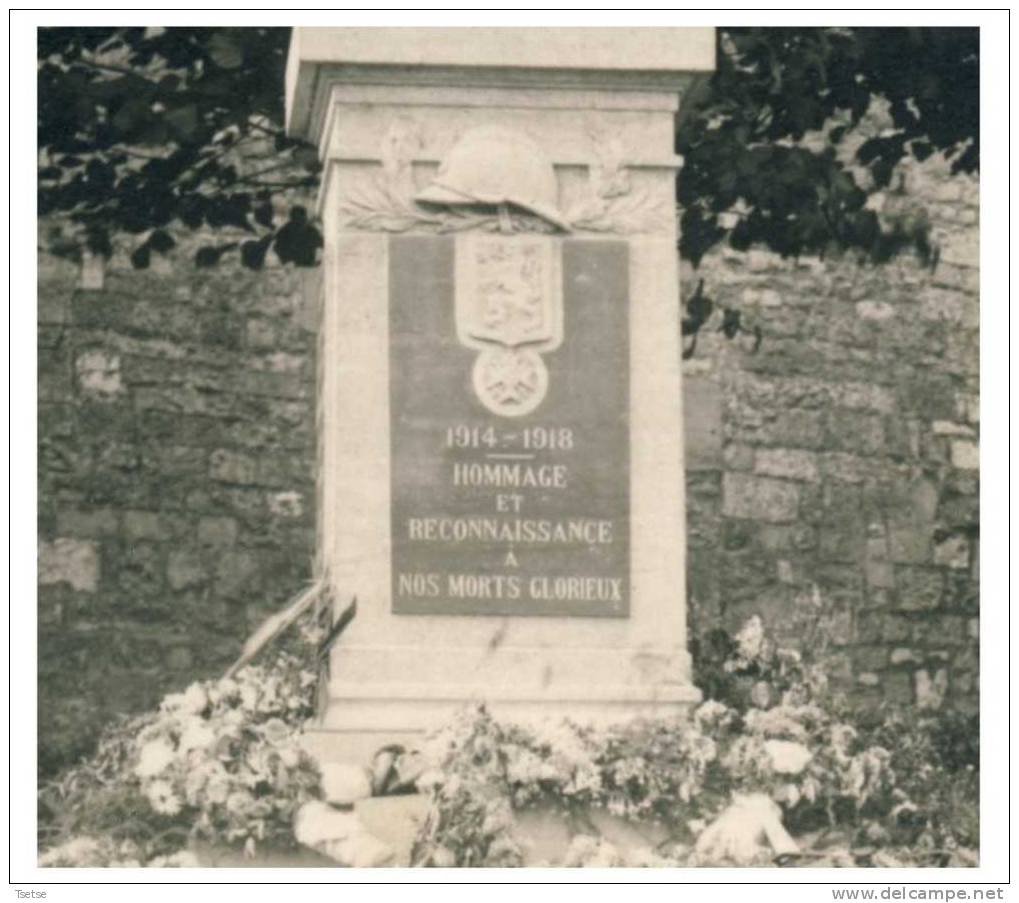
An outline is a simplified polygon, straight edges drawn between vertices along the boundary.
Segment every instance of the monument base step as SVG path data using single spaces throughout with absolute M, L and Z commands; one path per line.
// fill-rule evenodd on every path
M 565 719 L 580 723 L 605 726 L 642 717 L 665 717 L 685 714 L 702 699 L 700 691 L 692 685 L 625 686 L 588 688 L 579 687 L 570 693 L 559 687 L 555 696 L 527 695 L 478 687 L 403 687 L 388 685 L 369 687 L 333 684 L 331 697 L 322 718 L 305 731 L 305 746 L 319 761 L 369 764 L 378 749 L 393 743 L 410 747 L 424 734 L 447 723 L 466 706 L 483 703 L 496 719 L 519 724 Z

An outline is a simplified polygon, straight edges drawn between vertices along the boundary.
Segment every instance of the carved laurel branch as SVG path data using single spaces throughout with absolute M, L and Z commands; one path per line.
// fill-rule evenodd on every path
M 504 231 L 507 224 L 512 232 L 527 233 L 552 233 L 557 231 L 556 227 L 537 216 L 515 211 L 501 218 L 499 214 L 472 210 L 468 208 L 445 208 L 433 211 L 425 208 L 399 193 L 383 174 L 377 174 L 353 188 L 348 196 L 340 201 L 339 210 L 343 226 L 367 231 L 404 232 L 411 229 L 436 233 L 452 233 L 462 231 L 476 231 L 489 232 Z
M 668 204 L 650 199 L 646 192 L 640 191 L 609 198 L 592 196 L 567 212 L 567 219 L 575 230 L 602 233 L 634 234 L 658 231 L 669 226 L 668 217 L 675 215 Z
M 472 230 L 490 232 L 502 231 L 507 221 L 494 213 L 474 212 L 460 208 L 448 208 L 435 211 L 427 210 L 409 199 L 395 194 L 383 178 L 376 176 L 353 189 L 348 197 L 341 200 L 339 207 L 343 225 L 360 230 L 402 233 L 413 229 L 440 234 Z M 668 225 L 668 218 L 675 215 L 669 204 L 652 201 L 645 192 L 633 192 L 613 198 L 590 197 L 569 210 L 566 218 L 574 230 L 608 234 L 633 234 L 657 231 Z M 549 234 L 558 231 L 553 225 L 536 216 L 514 211 L 508 215 L 511 232 Z

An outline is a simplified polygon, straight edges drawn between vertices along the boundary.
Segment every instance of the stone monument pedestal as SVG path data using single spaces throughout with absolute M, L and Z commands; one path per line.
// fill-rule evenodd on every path
M 680 99 L 695 77 L 714 68 L 713 29 L 297 29 L 290 52 L 287 91 L 289 132 L 318 144 L 324 165 L 320 202 L 325 242 L 319 354 L 319 566 L 341 608 L 357 597 L 358 613 L 331 653 L 328 701 L 312 741 L 326 758 L 366 760 L 380 746 L 436 726 L 469 701 L 485 701 L 499 717 L 524 720 L 545 716 L 604 722 L 682 710 L 700 698 L 691 681 L 686 632 L 684 491 L 674 133 Z

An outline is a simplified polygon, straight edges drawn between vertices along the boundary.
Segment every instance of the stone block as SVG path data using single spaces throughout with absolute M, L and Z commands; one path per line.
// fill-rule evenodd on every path
M 194 665 L 194 657 L 192 652 L 187 646 L 175 646 L 169 650 L 166 656 L 166 667 L 172 672 L 186 672 L 192 669 Z
M 754 447 L 737 443 L 727 443 L 723 449 L 722 462 L 725 470 L 736 471 L 748 471 L 753 469 L 755 453 Z
M 265 350 L 276 349 L 280 347 L 280 324 L 274 319 L 258 317 L 247 318 L 244 329 L 245 345 L 252 350 Z
M 855 307 L 857 316 L 862 319 L 882 323 L 890 319 L 895 316 L 896 310 L 895 306 L 884 301 L 870 300 L 858 302 Z
M 802 552 L 811 550 L 817 547 L 818 542 L 816 529 L 808 524 L 799 523 L 795 524 L 760 524 L 757 531 L 758 542 L 763 549 L 774 552 L 786 552 L 793 551 Z
M 179 590 L 200 585 L 206 581 L 208 577 L 207 571 L 198 553 L 190 550 L 175 550 L 170 553 L 167 563 L 167 581 L 173 590 Z
M 979 582 L 970 571 L 946 569 L 943 572 L 946 579 L 945 608 L 950 610 L 971 613 L 979 612 L 980 602 Z
M 980 465 L 978 445 L 972 441 L 960 439 L 952 441 L 950 446 L 951 462 L 957 468 L 969 470 L 978 470 Z
M 957 380 L 950 375 L 928 367 L 916 367 L 912 366 L 902 372 L 896 383 L 899 410 L 905 414 L 910 413 L 914 416 L 931 420 L 951 420 L 955 415 L 955 391 L 957 387 Z
M 865 537 L 857 524 L 850 522 L 846 523 L 821 525 L 818 532 L 819 540 L 818 552 L 822 560 L 836 562 L 858 562 L 863 558 L 865 547 Z
M 791 562 L 786 559 L 780 559 L 776 561 L 776 571 L 778 582 L 789 585 L 796 583 L 795 571 Z
M 38 397 L 43 401 L 67 401 L 72 395 L 71 377 L 67 352 L 62 348 L 51 349 L 40 348 L 38 352 L 37 367 Z
M 267 499 L 269 511 L 277 517 L 288 519 L 297 519 L 302 517 L 304 513 L 304 501 L 302 493 L 295 491 L 269 493 Z
M 975 229 L 966 229 L 951 232 L 940 242 L 940 259 L 947 263 L 963 267 L 975 268 L 979 266 L 979 232 Z
M 825 433 L 822 413 L 817 411 L 787 410 L 778 413 L 760 432 L 760 439 L 767 444 L 817 450 L 825 445 Z
M 839 452 L 819 453 L 818 464 L 822 477 L 828 477 L 835 481 L 858 484 L 863 482 L 872 471 L 872 466 L 867 460 L 856 455 Z
M 81 289 L 88 291 L 99 291 L 103 289 L 106 281 L 105 276 L 107 264 L 107 258 L 101 254 L 94 254 L 88 251 L 83 251 L 80 268 L 79 285 Z
M 238 533 L 238 523 L 234 518 L 217 516 L 206 516 L 199 519 L 198 526 L 198 540 L 200 544 L 215 546 L 229 546 L 236 544 Z
M 748 269 L 752 272 L 759 273 L 774 269 L 778 270 L 782 269 L 782 261 L 780 257 L 774 253 L 769 251 L 756 249 L 752 249 L 746 253 L 746 264 Z
M 936 286 L 941 286 L 977 295 L 979 291 L 979 271 L 976 267 L 962 266 L 943 262 L 938 265 L 934 273 L 933 281 Z
M 938 569 L 910 566 L 901 566 L 896 568 L 896 583 L 898 590 L 898 607 L 903 610 L 911 611 L 936 609 L 941 605 L 944 595 L 944 577 Z
M 251 552 L 239 551 L 231 551 L 223 554 L 217 562 L 215 573 L 215 591 L 218 596 L 229 598 L 235 598 L 245 593 L 250 588 L 252 579 L 258 572 L 259 568 L 258 561 Z
M 893 671 L 885 674 L 884 679 L 884 697 L 887 701 L 898 704 L 911 704 L 914 699 L 914 694 L 911 676 L 907 673 L 899 671 Z
M 950 529 L 965 528 L 971 528 L 979 525 L 979 513 L 980 507 L 978 495 L 950 495 L 941 501 L 938 510 L 938 523 Z
M 834 401 L 841 407 L 852 410 L 868 410 L 880 413 L 890 414 L 895 410 L 896 402 L 894 393 L 886 387 L 870 383 L 860 383 L 846 382 L 833 387 Z
M 105 349 L 90 349 L 80 353 L 75 360 L 75 370 L 81 391 L 96 398 L 100 399 L 118 395 L 124 391 L 124 387 L 121 376 L 120 356 Z
M 818 475 L 816 456 L 813 452 L 797 449 L 761 448 L 756 451 L 753 470 L 761 475 L 806 481 L 817 481 Z
M 885 422 L 885 428 L 886 450 L 889 455 L 898 458 L 919 458 L 921 453 L 920 422 L 912 418 L 897 416 L 887 416 Z
M 793 521 L 796 516 L 799 498 L 796 484 L 775 479 L 740 473 L 726 473 L 723 477 L 723 514 L 732 517 L 780 523 Z
M 827 436 L 829 445 L 833 450 L 868 455 L 880 453 L 884 448 L 885 439 L 883 418 L 879 415 L 845 409 L 841 410 L 836 409 L 830 413 L 827 422 Z
M 920 299 L 919 313 L 921 318 L 929 321 L 958 324 L 964 319 L 967 300 L 965 296 L 953 291 L 931 287 L 925 290 Z
M 117 512 L 110 508 L 98 508 L 89 510 L 69 509 L 59 510 L 57 514 L 57 532 L 64 536 L 86 538 L 98 538 L 117 534 L 119 526 L 119 518 Z
M 132 539 L 160 540 L 168 538 L 166 530 L 158 513 L 149 511 L 125 511 L 124 516 L 124 533 L 127 538 Z
M 717 382 L 710 379 L 689 376 L 684 379 L 683 404 L 685 452 L 685 465 L 687 470 L 719 470 L 722 454 L 722 412 L 721 391 Z
M 890 528 L 888 536 L 889 548 L 889 559 L 893 562 L 901 564 L 920 564 L 928 562 L 931 556 L 931 536 L 930 529 L 922 525 L 895 525 Z
M 95 593 L 98 584 L 100 568 L 97 542 L 62 537 L 49 542 L 39 542 L 38 579 L 40 585 L 67 583 L 74 589 L 83 592 Z
M 971 424 L 978 424 L 980 420 L 980 408 L 979 395 L 973 393 L 963 392 L 958 392 L 956 395 L 956 404 L 958 417 Z
M 61 325 L 67 323 L 70 318 L 70 297 L 68 292 L 57 286 L 40 286 L 38 293 L 37 323 L 42 324 L 50 324 Z
M 723 550 L 737 552 L 751 548 L 759 531 L 759 524 L 744 520 L 727 520 L 722 525 L 721 537 Z
M 256 481 L 258 470 L 258 460 L 248 455 L 226 449 L 217 449 L 211 453 L 209 461 L 209 472 L 212 479 L 227 483 L 238 484 L 251 484 Z
M 933 558 L 935 564 L 955 569 L 965 569 L 969 567 L 970 557 L 969 541 L 965 536 L 955 535 L 938 542 L 934 547 Z
M 932 430 L 935 435 L 942 435 L 971 438 L 975 436 L 974 429 L 970 426 L 949 421 L 938 420 L 932 423 Z
M 868 586 L 877 588 L 888 589 L 894 588 L 895 583 L 894 578 L 894 570 L 892 564 L 886 561 L 868 558 L 865 564 L 865 573 Z
M 916 663 L 921 660 L 915 651 L 907 648 L 900 647 L 893 649 L 889 656 L 889 663 L 894 666 L 912 663 Z
M 857 618 L 857 637 L 859 642 L 866 644 L 879 644 L 903 642 L 910 640 L 909 623 L 904 617 L 878 610 L 865 610 L 858 613 Z
M 919 669 L 914 674 L 914 689 L 917 708 L 927 710 L 936 710 L 942 707 L 948 691 L 948 671 L 944 668 L 939 668 L 932 674 L 928 669 Z
M 929 647 L 953 647 L 968 644 L 967 625 L 969 619 L 963 614 L 951 614 L 933 613 L 916 621 L 913 625 L 913 635 L 915 642 L 924 644 Z

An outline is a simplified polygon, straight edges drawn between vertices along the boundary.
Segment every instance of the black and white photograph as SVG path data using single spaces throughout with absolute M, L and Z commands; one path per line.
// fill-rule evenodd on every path
M 1008 13 L 711 11 L 640 14 L 463 13 L 110 10 L 11 12 L 12 153 L 35 137 L 36 182 L 11 174 L 26 202 L 12 223 L 11 272 L 28 296 L 11 331 L 12 437 L 24 422 L 11 518 L 37 517 L 11 592 L 11 737 L 27 747 L 11 760 L 13 885 L 61 899 L 80 884 L 435 882 L 656 882 L 702 885 L 672 891 L 715 900 L 728 883 L 784 884 L 792 899 L 857 899 L 848 888 L 874 884 L 873 899 L 1008 899 L 1008 809 L 1007 357 L 988 365 L 991 347 L 1007 349 Z M 999 455 L 984 513 L 995 520 L 981 542 L 981 456 L 992 444 Z M 989 611 L 981 612 L 981 559 L 990 569 Z M 981 272 L 992 318 L 981 339 Z M 956 896 L 911 896 L 911 882 Z M 23 223 L 35 204 L 35 253 Z

